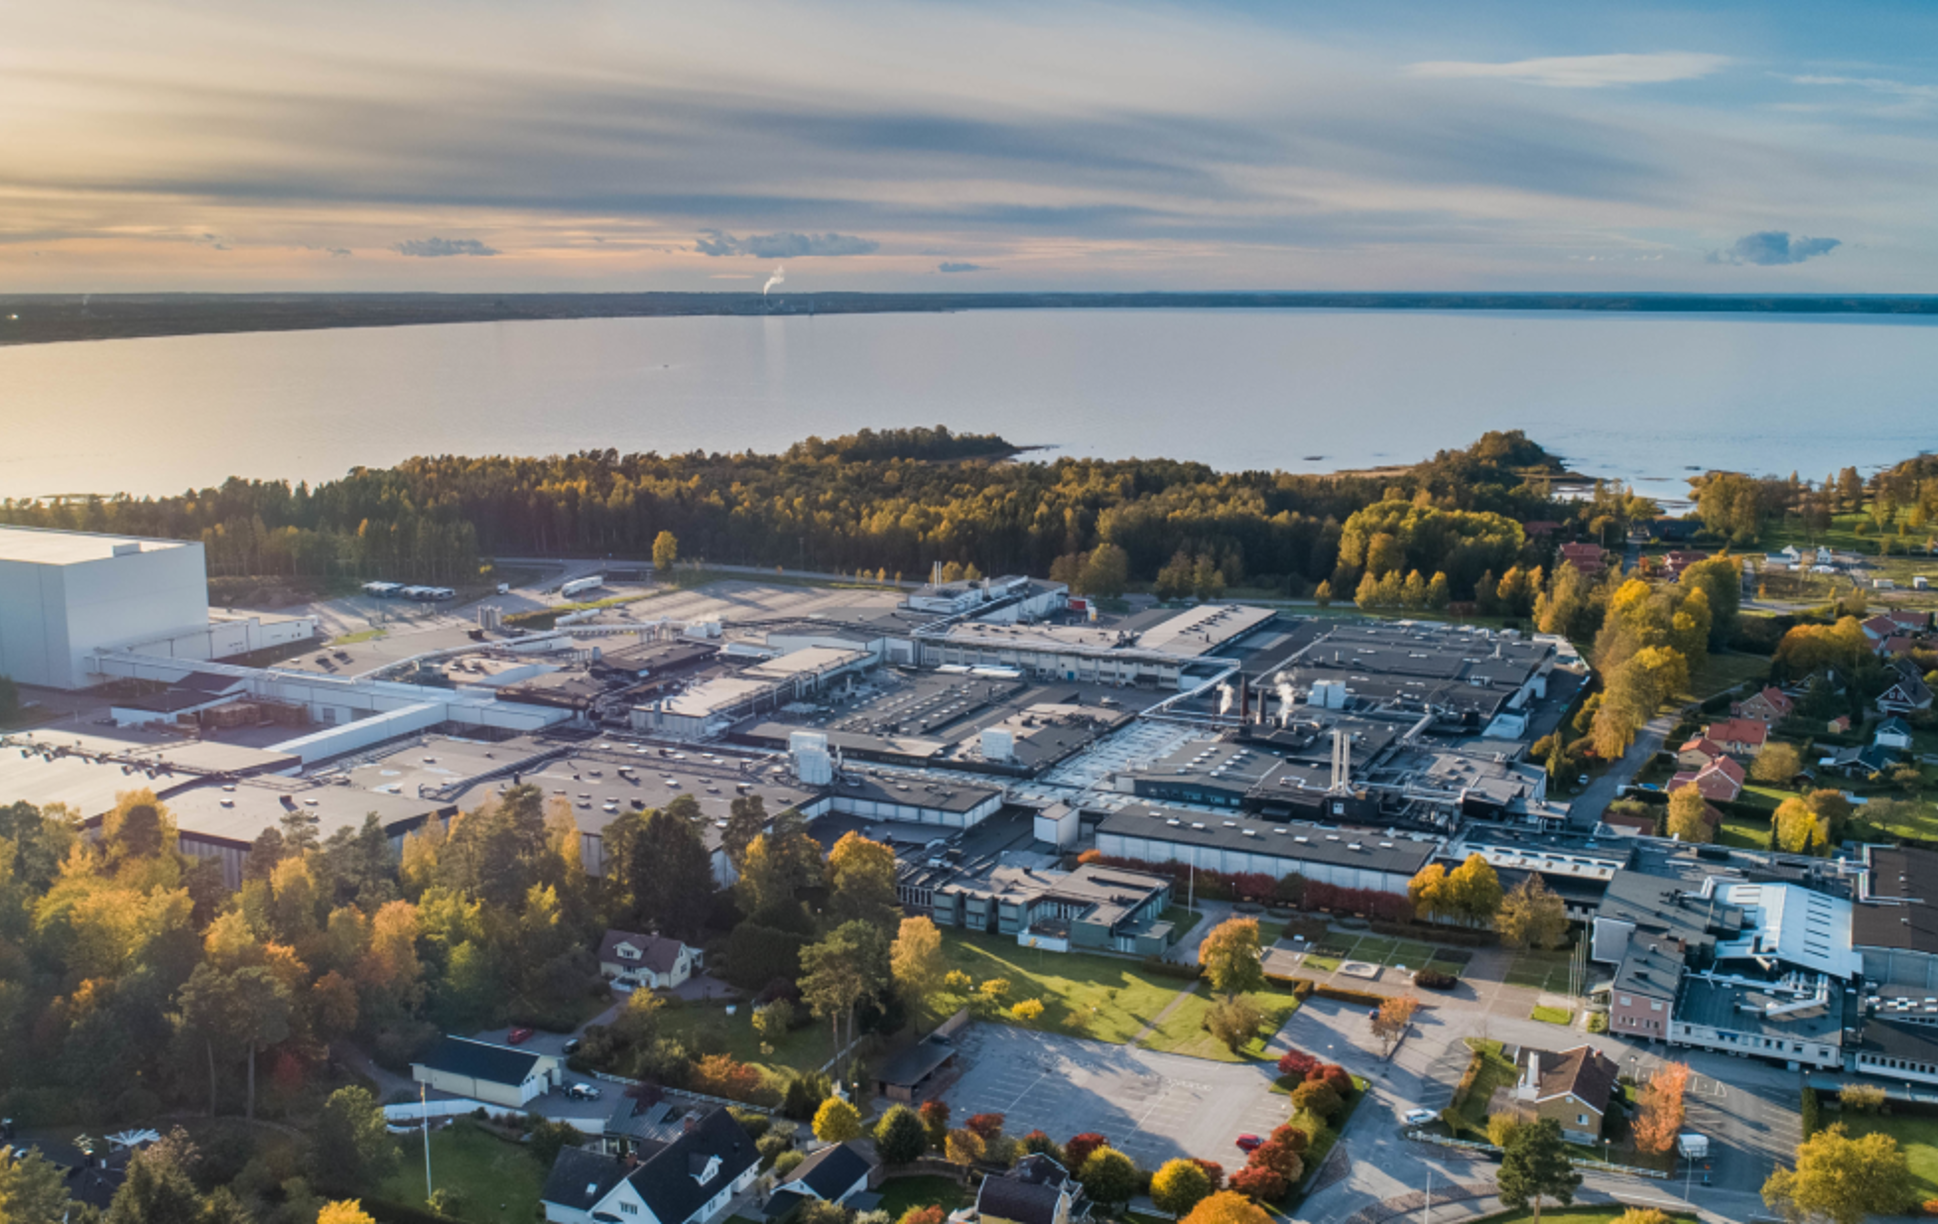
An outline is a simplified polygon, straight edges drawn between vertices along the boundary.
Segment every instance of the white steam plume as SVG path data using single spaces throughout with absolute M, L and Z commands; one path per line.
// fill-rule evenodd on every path
M 1220 697 L 1218 713 L 1221 717 L 1230 711 L 1233 701 L 1233 691 L 1230 685 L 1225 683 L 1221 683 L 1216 687 Z
M 1280 726 L 1289 726 L 1295 705 L 1295 695 L 1292 686 L 1281 678 L 1277 685 L 1277 692 L 1281 702 L 1280 719 Z
M 762 291 L 764 298 L 773 287 L 784 283 L 784 266 L 777 266 L 776 270 L 764 285 Z

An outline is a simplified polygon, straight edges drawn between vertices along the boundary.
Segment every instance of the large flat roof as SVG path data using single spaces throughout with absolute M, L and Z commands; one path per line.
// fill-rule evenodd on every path
M 65 531 L 13 526 L 0 526 L 0 561 L 20 562 L 47 565 L 70 565 L 109 559 L 117 555 L 117 551 L 152 552 L 185 548 L 185 541 Z
M 301 813 L 314 819 L 319 837 L 326 838 L 340 829 L 360 830 L 367 814 L 374 813 L 388 834 L 407 829 L 434 815 L 454 810 L 455 803 L 390 795 L 343 785 L 312 785 L 275 779 L 246 781 L 228 785 L 207 784 L 169 797 L 164 801 L 182 834 L 243 845 L 251 843 L 264 829 L 278 826 L 285 813 Z
M 1097 832 L 1161 841 L 1174 844 L 1211 846 L 1261 855 L 1410 875 L 1417 873 L 1436 854 L 1438 840 L 1416 841 L 1403 835 L 1388 837 L 1378 830 L 1328 827 L 1300 822 L 1273 822 L 1251 814 L 1231 815 L 1132 802 L 1110 811 L 1098 825 Z

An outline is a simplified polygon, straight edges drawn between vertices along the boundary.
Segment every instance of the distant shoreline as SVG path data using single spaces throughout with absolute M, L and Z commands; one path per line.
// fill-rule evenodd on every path
M 488 322 L 695 316 L 792 317 L 831 314 L 940 313 L 983 310 L 1289 309 L 1419 311 L 1516 311 L 1660 314 L 1716 314 L 1767 317 L 1841 316 L 1938 318 L 1938 295 L 1725 295 L 1679 294 L 1215 292 L 1193 293 L 785 294 L 768 298 L 743 293 L 331 294 L 138 294 L 0 295 L 0 346 L 132 338 Z

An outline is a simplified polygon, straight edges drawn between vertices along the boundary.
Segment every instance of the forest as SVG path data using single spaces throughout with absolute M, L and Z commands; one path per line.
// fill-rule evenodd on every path
M 622 454 L 611 449 L 542 458 L 431 456 L 383 469 L 360 468 L 318 486 L 243 479 L 167 497 L 0 501 L 0 522 L 198 540 L 205 543 L 211 577 L 279 575 L 313 579 L 380 579 L 460 585 L 493 555 L 601 555 L 646 558 L 660 532 L 673 533 L 683 559 L 828 571 L 920 575 L 938 560 L 993 573 L 1081 573 L 1094 550 L 1107 547 L 1113 563 L 1087 569 L 1141 586 L 1182 565 L 1194 582 L 1307 595 L 1322 581 L 1351 592 L 1369 561 L 1377 568 L 1392 535 L 1406 567 L 1448 572 L 1454 599 L 1469 599 L 1483 570 L 1503 572 L 1522 557 L 1521 521 L 1581 519 L 1582 528 L 1603 532 L 1622 525 L 1622 497 L 1566 502 L 1553 495 L 1562 464 L 1519 432 L 1495 433 L 1402 470 L 1315 476 L 1265 470 L 1226 472 L 1175 460 L 1018 459 L 1018 448 L 997 436 L 954 433 L 940 426 L 807 439 L 780 454 Z

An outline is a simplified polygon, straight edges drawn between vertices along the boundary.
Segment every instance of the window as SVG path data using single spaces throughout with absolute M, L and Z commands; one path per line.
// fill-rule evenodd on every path
M 1619 1001 L 1619 1005 L 1624 1007 L 1631 1006 L 1633 1002 L 1631 996 L 1625 995 L 1621 995 Z
M 625 1202 L 621 1202 L 619 1206 L 622 1213 L 628 1215 L 636 1215 L 638 1211 L 636 1204 Z
M 1664 1006 L 1660 1000 L 1651 1000 L 1650 1005 L 1651 1011 L 1660 1012 Z
M 1584 1114 L 1578 1114 L 1578 1125 L 1586 1125 L 1588 1122 L 1588 1117 Z

